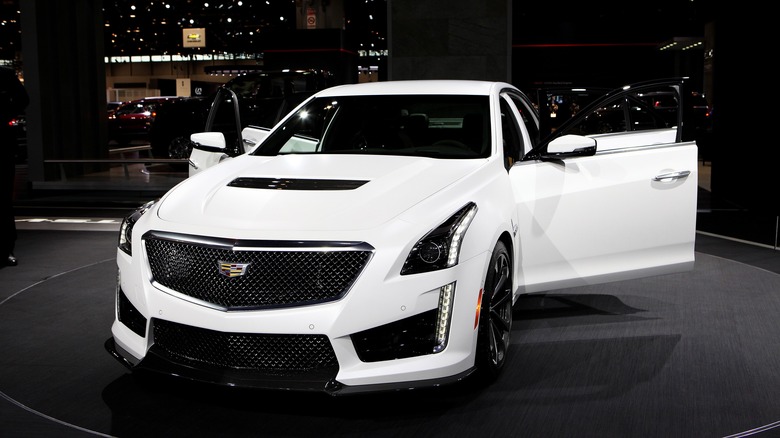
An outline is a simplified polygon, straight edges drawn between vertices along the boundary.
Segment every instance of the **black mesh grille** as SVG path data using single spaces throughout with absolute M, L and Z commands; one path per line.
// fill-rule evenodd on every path
M 436 325 L 438 310 L 434 309 L 418 315 L 351 335 L 352 342 L 361 361 L 366 362 L 384 361 L 430 354 L 434 353 Z
M 268 307 L 293 306 L 335 300 L 346 293 L 365 266 L 372 252 L 364 248 L 354 250 L 318 247 L 310 250 L 283 250 L 272 248 L 253 250 L 234 250 L 232 246 L 224 245 L 220 247 L 194 240 L 163 238 L 149 234 L 145 239 L 153 279 L 160 284 L 175 291 L 224 308 L 236 310 Z M 239 266 L 236 271 L 243 271 L 243 275 L 231 277 L 220 271 L 222 266 Z
M 328 338 L 324 335 L 225 333 L 180 324 L 158 319 L 152 319 L 155 352 L 171 361 L 205 369 L 225 369 L 258 372 L 271 376 L 294 375 L 317 372 L 326 369 L 337 369 L 338 363 Z

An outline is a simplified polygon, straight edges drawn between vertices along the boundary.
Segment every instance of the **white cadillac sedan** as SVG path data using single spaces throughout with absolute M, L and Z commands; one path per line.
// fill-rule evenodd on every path
M 298 106 L 245 153 L 229 154 L 222 133 L 193 134 L 197 154 L 212 154 L 219 164 L 200 171 L 124 220 L 118 243 L 115 319 L 105 348 L 129 369 L 153 371 L 200 381 L 257 388 L 320 391 L 336 394 L 415 388 L 459 381 L 469 376 L 489 382 L 497 378 L 509 355 L 513 304 L 521 294 L 683 271 L 693 268 L 697 188 L 697 147 L 684 136 L 685 79 L 624 87 L 579 112 L 544 139 L 537 110 L 526 95 L 508 83 L 470 81 L 397 81 L 339 86 L 321 91 Z M 658 112 L 641 97 L 649 92 L 674 92 L 678 107 Z M 599 127 L 608 119 L 613 128 L 606 134 Z

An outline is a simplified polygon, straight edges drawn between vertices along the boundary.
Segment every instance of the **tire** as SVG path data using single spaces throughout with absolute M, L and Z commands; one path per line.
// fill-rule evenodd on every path
M 182 136 L 178 136 L 171 140 L 168 145 L 168 154 L 169 158 L 178 159 L 182 159 L 189 158 L 190 154 L 192 150 L 192 144 L 188 137 Z
M 477 378 L 483 383 L 489 383 L 495 380 L 498 376 L 505 363 L 510 342 L 510 337 L 512 322 L 512 272 L 511 259 L 504 243 L 498 242 L 494 248 L 484 285 L 479 321 L 475 364 Z
M 168 145 L 168 158 L 179 159 L 189 159 L 192 149 L 192 143 L 188 137 L 182 136 L 178 136 L 171 140 Z M 169 166 L 176 171 L 185 172 L 189 169 L 187 163 L 174 163 Z

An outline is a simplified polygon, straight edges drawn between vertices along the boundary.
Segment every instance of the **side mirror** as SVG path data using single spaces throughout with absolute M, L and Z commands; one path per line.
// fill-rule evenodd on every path
M 194 149 L 197 149 L 206 152 L 212 152 L 225 153 L 227 148 L 226 140 L 223 133 L 219 132 L 201 132 L 199 133 L 195 133 L 191 135 L 191 141 Z
M 585 156 L 591 156 L 595 154 L 597 149 L 596 143 L 596 139 L 577 135 L 563 135 L 550 142 L 547 147 L 546 151 L 542 156 L 543 159 L 556 159 L 568 157 Z
M 193 145 L 188 162 L 189 176 L 192 176 L 219 163 L 228 157 L 225 136 L 220 132 L 199 132 L 191 135 L 191 141 Z

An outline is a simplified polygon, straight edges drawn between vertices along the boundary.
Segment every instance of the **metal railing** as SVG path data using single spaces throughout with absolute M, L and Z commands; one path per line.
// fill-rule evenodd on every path
M 95 159 L 48 159 L 43 161 L 45 163 L 58 165 L 59 169 L 60 181 L 69 181 L 68 174 L 66 170 L 66 165 L 71 164 L 99 164 L 122 165 L 125 178 L 129 179 L 131 176 L 129 165 L 134 164 L 143 164 L 147 165 L 160 164 L 187 164 L 189 159 L 155 158 L 152 157 L 150 144 L 123 147 L 109 149 L 109 155 L 119 155 L 121 158 Z M 143 153 L 147 157 L 140 157 Z

